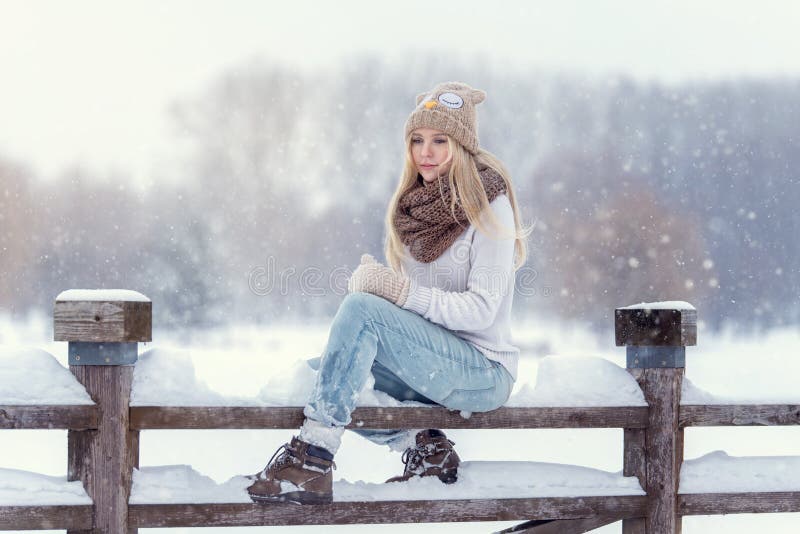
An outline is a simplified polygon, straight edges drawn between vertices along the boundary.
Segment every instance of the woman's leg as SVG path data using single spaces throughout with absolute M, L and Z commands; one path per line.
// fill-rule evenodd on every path
M 331 501 L 333 456 L 338 448 L 344 426 L 350 423 L 357 399 L 376 361 L 378 374 L 385 368 L 382 384 L 389 389 L 408 387 L 424 398 L 452 409 L 470 411 L 487 411 L 500 406 L 508 397 L 513 382 L 509 373 L 499 364 L 488 359 L 471 345 L 451 332 L 380 297 L 364 293 L 352 293 L 344 299 L 335 317 L 311 397 L 304 410 L 306 418 L 298 437 L 283 446 L 248 488 L 251 498 L 257 502 L 290 501 L 302 503 L 323 503 Z M 416 475 L 436 475 L 446 482 L 454 482 L 458 459 L 445 436 L 436 430 L 417 434 L 418 447 L 422 441 L 433 449 L 424 461 L 435 460 L 441 464 L 425 468 L 431 473 L 417 471 L 423 462 L 409 462 L 402 479 Z
M 437 404 L 414 390 L 407 384 L 379 362 L 381 358 L 378 353 L 370 371 L 374 378 L 374 390 L 383 392 L 399 401 L 412 401 L 427 404 Z M 351 430 L 378 445 L 385 445 L 398 452 L 402 452 L 408 448 L 414 446 L 414 438 L 418 430 L 414 429 L 376 429 L 352 428 Z M 319 356 L 307 360 L 309 366 L 315 371 L 319 371 L 320 363 L 323 357 Z M 378 351 L 382 351 L 382 347 L 379 343 Z
M 375 380 L 374 389 L 383 392 L 400 401 L 413 401 L 428 404 L 437 404 L 414 390 L 391 371 L 379 362 L 380 354 L 378 354 L 371 370 Z M 352 431 L 379 445 L 385 445 L 396 452 L 402 452 L 415 444 L 415 436 L 420 429 L 375 429 L 353 428 Z M 383 349 L 379 344 L 379 353 Z
M 350 423 L 352 410 L 375 362 L 388 371 L 422 397 L 451 409 L 467 411 L 487 411 L 499 407 L 509 396 L 513 380 L 501 365 L 488 359 L 472 345 L 448 330 L 427 320 L 416 313 L 403 309 L 380 297 L 365 293 L 352 293 L 344 299 L 334 319 L 313 392 L 304 412 L 307 418 L 316 423 L 316 427 L 341 428 Z

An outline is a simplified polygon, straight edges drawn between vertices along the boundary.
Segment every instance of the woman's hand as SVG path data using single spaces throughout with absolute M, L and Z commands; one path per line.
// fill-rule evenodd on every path
M 384 298 L 402 307 L 407 298 L 410 286 L 410 278 L 397 273 L 392 269 L 379 263 L 369 254 L 362 254 L 361 262 L 351 276 L 348 282 L 348 292 L 367 292 Z

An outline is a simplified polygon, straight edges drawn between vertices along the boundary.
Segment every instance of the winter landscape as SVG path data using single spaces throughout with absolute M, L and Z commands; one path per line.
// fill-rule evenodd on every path
M 513 495 L 634 494 L 642 492 L 635 479 L 622 478 L 622 432 L 617 430 L 453 430 L 448 432 L 469 464 L 456 487 L 438 488 L 427 481 L 388 487 L 380 483 L 401 469 L 400 455 L 348 432 L 337 460 L 336 500 L 493 496 Z M 133 404 L 200 405 L 301 405 L 315 373 L 304 361 L 325 349 L 326 324 L 305 325 L 290 324 L 265 327 L 254 325 L 173 336 L 156 330 L 153 343 L 143 347 L 134 382 Z M 150 431 L 142 432 L 141 463 L 143 467 L 134 480 L 132 502 L 248 502 L 240 476 L 259 470 L 289 431 Z M 613 335 L 598 336 L 582 327 L 537 321 L 521 324 L 516 336 L 528 350 L 509 406 L 563 406 L 642 405 L 641 392 L 624 369 L 624 349 L 613 347 Z M 794 329 L 781 329 L 764 336 L 740 336 L 731 331 L 715 334 L 699 333 L 698 346 L 687 348 L 687 380 L 683 403 L 797 403 L 797 361 L 785 358 L 800 346 L 800 334 Z M 800 432 L 795 427 L 688 428 L 681 486 L 685 492 L 797 490 L 800 471 Z M 63 366 L 66 362 L 66 343 L 49 342 L 52 327 L 47 316 L 32 316 L 25 322 L 2 321 L 4 349 L 0 359 L 0 404 L 88 402 L 84 393 Z M 66 438 L 65 431 L 3 431 L 0 504 L 53 503 L 78 504 L 86 501 L 85 493 L 65 482 Z M 750 532 L 756 528 L 778 533 L 795 532 L 796 513 L 686 517 L 684 532 Z M 335 532 L 430 532 L 498 530 L 516 523 L 472 523 L 465 525 L 381 525 L 327 527 Z M 397 402 L 369 389 L 362 396 L 364 405 L 391 405 Z M 320 527 L 282 527 L 288 532 L 313 532 Z M 618 523 L 593 532 L 620 532 Z M 245 531 L 271 531 L 265 527 L 240 527 Z M 151 529 L 160 532 L 187 532 L 191 529 Z
M 140 344 L 130 403 L 134 406 L 303 406 L 317 373 L 306 361 L 324 352 L 332 319 L 347 292 L 347 280 L 364 252 L 383 260 L 384 217 L 403 162 L 402 127 L 418 93 L 443 80 L 463 80 L 489 95 L 479 108 L 480 142 L 508 164 L 523 218 L 532 228 L 527 261 L 516 273 L 512 331 L 521 352 L 519 376 L 506 407 L 645 406 L 643 392 L 626 369 L 625 348 L 614 346 L 614 309 L 643 302 L 677 301 L 697 308 L 697 345 L 687 347 L 682 404 L 800 404 L 800 210 L 800 40 L 796 30 L 800 9 L 790 1 L 634 2 L 505 2 L 497 9 L 469 0 L 445 7 L 410 0 L 401 8 L 355 0 L 336 2 L 187 1 L 120 3 L 3 1 L 0 14 L 0 406 L 90 403 L 90 397 L 68 370 L 67 342 L 53 342 L 53 305 L 57 295 L 68 289 L 122 289 L 139 291 L 153 302 L 153 341 Z M 622 429 L 447 430 L 463 461 L 460 480 L 450 487 L 429 479 L 382 484 L 403 470 L 400 455 L 346 431 L 334 473 L 334 501 L 444 499 L 645 494 L 635 477 L 624 477 Z M 273 430 L 143 430 L 130 503 L 248 503 L 245 475 L 259 471 L 293 432 Z M 800 491 L 800 428 L 793 426 L 687 427 L 680 493 Z M 80 483 L 66 481 L 66 430 L 0 430 L 0 506 L 92 503 Z M 800 532 L 800 512 L 684 517 L 683 533 Z M 211 528 L 202 532 L 491 532 L 516 522 Z M 366 385 L 359 406 L 399 406 L 399 402 Z M 619 521 L 591 532 L 621 533 Z M 192 528 L 141 530 L 186 533 Z

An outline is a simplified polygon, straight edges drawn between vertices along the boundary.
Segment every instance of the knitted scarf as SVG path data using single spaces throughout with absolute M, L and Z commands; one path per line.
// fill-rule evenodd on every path
M 420 176 L 416 186 L 405 193 L 399 200 L 393 221 L 403 243 L 408 246 L 412 256 L 421 263 L 429 263 L 437 259 L 466 229 L 470 223 L 457 197 L 455 208 L 455 220 L 450 209 L 452 194 L 447 179 L 440 179 L 438 184 L 425 185 Z M 504 179 L 493 169 L 487 167 L 478 171 L 490 203 L 498 196 L 506 192 Z

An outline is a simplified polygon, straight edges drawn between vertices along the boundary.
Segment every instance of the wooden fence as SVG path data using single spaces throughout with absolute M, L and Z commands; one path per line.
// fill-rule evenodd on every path
M 68 480 L 81 480 L 94 505 L 76 506 L 0 506 L 0 529 L 66 529 L 70 532 L 124 533 L 147 527 L 179 527 L 480 521 L 525 521 L 503 532 L 578 534 L 622 519 L 624 534 L 660 534 L 681 532 L 681 516 L 717 514 L 800 511 L 800 492 L 677 494 L 683 451 L 683 429 L 692 426 L 793 425 L 800 423 L 800 405 L 679 405 L 686 346 L 696 344 L 696 310 L 642 306 L 616 309 L 616 345 L 627 347 L 627 367 L 642 388 L 648 406 L 502 408 L 488 413 L 475 413 L 468 420 L 443 408 L 400 407 L 396 408 L 361 407 L 354 410 L 352 426 L 367 428 L 519 429 L 524 428 L 624 428 L 624 476 L 637 476 L 646 495 L 403 501 L 339 502 L 315 507 L 315 514 L 295 504 L 128 504 L 133 467 L 138 467 L 139 432 L 151 429 L 297 429 L 303 420 L 302 407 L 192 407 L 128 406 L 138 342 L 151 340 L 151 303 L 102 298 L 98 300 L 56 300 L 54 312 L 55 340 L 69 342 L 69 367 L 96 403 L 88 406 L 0 406 L 0 429 L 68 429 Z

